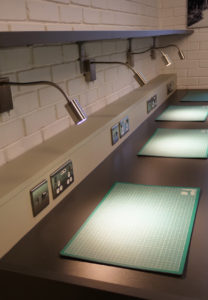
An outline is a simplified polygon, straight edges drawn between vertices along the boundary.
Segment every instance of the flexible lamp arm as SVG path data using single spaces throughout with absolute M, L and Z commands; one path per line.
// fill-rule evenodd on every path
M 24 82 L 18 82 L 4 81 L 0 81 L 0 86 L 5 86 L 5 85 L 9 86 L 13 85 L 14 86 L 20 86 L 39 85 L 49 85 L 54 87 L 59 90 L 66 100 L 67 102 L 66 108 L 72 118 L 76 124 L 79 124 L 87 120 L 87 116 L 86 114 L 83 110 L 80 104 L 79 104 L 78 100 L 74 99 L 70 100 L 66 93 L 64 91 L 59 85 L 53 82 L 49 81 L 44 81 Z
M 185 59 L 185 56 L 182 50 L 180 50 L 180 49 L 177 45 L 173 44 L 169 44 L 169 45 L 157 47 L 154 45 L 151 47 L 143 51 L 139 52 L 131 52 L 131 54 L 142 54 L 150 51 L 156 49 L 154 50 L 166 49 L 164 48 L 174 47 L 178 50 L 178 54 L 181 60 Z
M 134 74 L 134 77 L 137 82 L 142 86 L 146 84 L 145 80 L 144 79 L 141 74 L 138 73 L 130 64 L 126 62 L 114 61 L 107 62 L 101 61 L 91 61 L 91 64 L 119 64 L 124 65 L 130 69 Z

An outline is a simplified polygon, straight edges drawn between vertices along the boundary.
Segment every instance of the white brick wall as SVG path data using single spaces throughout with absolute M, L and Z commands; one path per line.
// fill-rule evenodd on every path
M 199 29 L 195 29 L 193 34 L 189 36 L 184 39 L 182 38 L 178 39 L 173 37 L 168 39 L 164 38 L 162 39 L 161 44 L 166 45 L 169 43 L 175 43 L 182 49 L 183 49 L 186 57 L 186 61 L 180 61 L 177 55 L 177 51 L 174 49 L 168 49 L 167 51 L 171 56 L 173 58 L 174 62 L 173 66 L 169 69 L 162 66 L 162 72 L 166 73 L 173 72 L 177 73 L 177 83 L 179 88 L 186 88 L 190 89 L 195 88 L 208 88 L 208 43 L 208 28 L 201 28 Z M 169 0 L 161 0 L 160 19 L 160 28 L 175 29 L 179 28 L 181 29 L 186 28 L 187 20 L 187 9 L 186 0 L 177 0 L 173 1 Z
M 171 0 L 167 2 L 159 0 L 50 0 L 0 0 L 0 31 L 35 30 L 126 30 L 155 29 L 159 28 L 159 16 L 165 17 L 165 12 L 170 11 Z M 80 71 L 78 59 L 78 48 L 77 44 L 64 45 L 42 46 L 8 49 L 0 49 L 0 76 L 9 76 L 10 80 L 24 81 L 51 80 L 59 84 L 70 96 L 78 98 L 88 114 L 92 113 L 117 99 L 138 86 L 131 71 L 120 65 L 96 65 L 98 79 L 94 82 L 87 83 Z M 12 87 L 12 91 L 14 103 L 14 110 L 0 115 L 0 165 L 20 155 L 26 151 L 68 127 L 74 125 L 65 108 L 65 100 L 59 91 L 54 88 L 40 85 L 42 86 Z M 86 56 L 98 60 L 111 60 L 126 61 L 127 40 L 110 40 L 85 43 Z M 161 65 L 159 56 L 156 61 L 151 61 L 148 55 L 135 55 L 135 67 L 149 80 L 159 74 Z M 186 76 L 196 67 L 198 73 L 205 69 L 206 62 L 203 67 L 199 64 L 193 68 L 188 64 L 186 73 L 179 65 L 178 72 L 183 81 L 183 85 L 196 80 L 195 76 L 185 80 Z M 178 23 L 182 22 L 185 7 L 178 2 L 174 5 L 170 17 L 179 18 Z M 195 39 L 188 41 L 193 51 L 199 50 L 205 53 L 207 45 L 201 36 L 201 43 Z M 152 45 L 152 39 L 140 39 L 133 42 L 133 49 L 142 50 Z M 205 76 L 207 71 L 202 71 Z M 204 81 L 200 81 L 203 86 Z M 204 61 L 208 60 L 205 56 Z

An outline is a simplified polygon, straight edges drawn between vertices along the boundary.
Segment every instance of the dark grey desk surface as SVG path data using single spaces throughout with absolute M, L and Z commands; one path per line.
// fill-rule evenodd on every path
M 127 299 L 133 297 L 148 299 L 184 299 L 208 299 L 208 183 L 208 163 L 206 159 L 189 159 L 142 157 L 137 157 L 136 153 L 154 132 L 157 127 L 180 128 L 207 128 L 207 122 L 154 122 L 155 118 L 169 103 L 173 104 L 184 95 L 186 91 L 178 91 L 149 118 L 118 148 L 103 162 L 52 211 L 7 254 L 0 262 L 0 296 L 2 300 L 9 299 L 112 299 Z M 201 191 L 200 199 L 185 271 L 183 276 L 179 277 L 116 267 L 63 258 L 59 257 L 59 252 L 89 215 L 115 181 L 120 181 L 156 185 L 200 187 Z M 207 103 L 178 103 L 178 105 L 204 105 Z

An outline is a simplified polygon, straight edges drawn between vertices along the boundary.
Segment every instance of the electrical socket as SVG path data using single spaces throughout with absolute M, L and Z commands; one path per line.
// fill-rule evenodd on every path
M 9 82 L 9 78 L 7 77 L 3 78 L 0 78 L 0 113 L 6 112 L 12 109 L 13 109 L 13 105 L 11 89 L 9 85 L 3 85 L 3 83 L 8 82 Z
M 111 137 L 112 145 L 113 145 L 118 142 L 119 138 L 119 125 L 118 123 L 114 125 L 111 129 Z
M 129 119 L 127 115 L 126 117 L 125 117 L 119 122 L 120 132 L 120 138 L 124 136 L 129 130 Z
M 52 191 L 53 195 L 53 199 L 57 198 L 66 188 L 74 182 L 74 176 L 72 162 L 73 161 L 69 160 L 63 165 L 50 175 L 51 181 Z
M 147 113 L 150 113 L 157 105 L 157 95 L 154 95 L 154 96 L 150 98 L 147 102 Z
M 174 91 L 175 85 L 174 81 L 170 81 L 167 85 L 167 95 L 168 95 Z
M 34 217 L 42 211 L 49 203 L 49 198 L 48 185 L 47 180 L 44 180 L 36 186 L 31 190 L 30 191 L 31 202 L 32 206 L 33 214 Z

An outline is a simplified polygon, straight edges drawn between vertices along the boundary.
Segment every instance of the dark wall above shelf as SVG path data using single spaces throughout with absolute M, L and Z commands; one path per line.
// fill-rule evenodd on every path
M 0 32 L 0 48 L 16 47 L 36 45 L 46 45 L 66 43 L 71 43 L 82 42 L 103 40 L 118 39 L 126 39 L 137 38 L 154 37 L 174 35 L 187 35 L 193 33 L 193 30 L 147 30 L 143 31 L 137 30 L 139 31 L 32 31 L 10 32 Z

